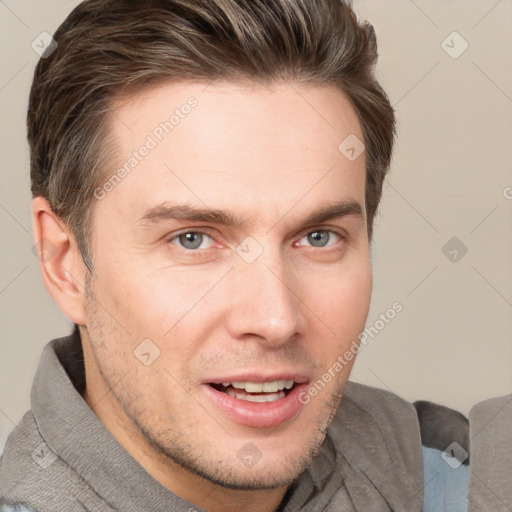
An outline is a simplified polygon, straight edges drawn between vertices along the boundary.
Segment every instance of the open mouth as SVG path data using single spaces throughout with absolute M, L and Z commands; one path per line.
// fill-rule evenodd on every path
M 277 380 L 275 381 L 262 383 L 252 382 L 226 382 L 219 384 L 211 384 L 209 385 L 218 391 L 225 393 L 234 398 L 245 401 L 259 403 L 274 402 L 283 398 L 295 387 L 296 383 L 292 380 Z
M 231 377 L 220 378 L 214 382 L 204 382 L 202 388 L 217 409 L 229 418 L 239 424 L 256 428 L 276 427 L 289 421 L 300 413 L 304 405 L 299 399 L 299 395 L 308 387 L 308 381 L 306 377 L 299 375 L 295 377 L 287 375 L 289 380 L 279 379 L 263 382 L 265 378 L 255 376 L 246 378 L 255 380 L 241 381 L 227 381 Z

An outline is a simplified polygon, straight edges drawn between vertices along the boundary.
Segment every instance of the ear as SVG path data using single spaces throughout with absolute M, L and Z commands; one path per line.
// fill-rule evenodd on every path
M 32 199 L 32 216 L 34 239 L 35 243 L 34 250 L 39 259 L 42 276 L 46 288 L 65 316 L 73 322 L 79 325 L 85 325 L 84 300 L 84 290 L 86 273 L 87 269 L 68 226 L 53 212 L 48 201 L 40 196 Z

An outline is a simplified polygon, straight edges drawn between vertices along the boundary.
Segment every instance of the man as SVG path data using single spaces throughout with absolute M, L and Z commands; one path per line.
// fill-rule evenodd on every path
M 369 309 L 372 281 L 370 255 L 372 227 L 392 153 L 395 122 L 393 108 L 372 74 L 378 51 L 372 26 L 359 23 L 349 4 L 336 0 L 116 0 L 90 0 L 79 5 L 54 34 L 54 41 L 36 68 L 28 112 L 34 231 L 44 283 L 63 313 L 76 325 L 72 336 L 52 341 L 45 347 L 32 389 L 31 409 L 8 438 L 0 469 L 0 496 L 5 504 L 38 510 L 150 511 L 421 511 L 423 478 L 420 435 L 415 409 L 392 393 L 347 382 Z

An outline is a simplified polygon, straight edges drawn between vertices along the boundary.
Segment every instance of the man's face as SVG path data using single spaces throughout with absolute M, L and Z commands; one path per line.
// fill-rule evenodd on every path
M 93 212 L 93 246 L 94 276 L 89 286 L 86 304 L 87 323 L 86 360 L 88 394 L 100 395 L 101 385 L 113 390 L 101 399 L 112 412 L 110 429 L 126 431 L 137 443 L 144 443 L 164 461 L 170 459 L 214 482 L 230 487 L 251 488 L 274 487 L 290 483 L 305 469 L 324 438 L 326 428 L 336 410 L 352 365 L 333 371 L 333 366 L 365 326 L 371 291 L 371 271 L 365 209 L 365 155 L 351 161 L 337 148 L 350 134 L 363 138 L 357 117 L 347 98 L 336 88 L 281 84 L 271 88 L 252 89 L 220 83 L 209 85 L 188 82 L 159 86 L 116 104 L 111 126 L 117 145 L 118 164 L 106 179 L 137 153 L 126 176 L 101 190 Z M 305 405 L 299 398 L 315 383 L 322 390 Z M 105 381 L 89 379 L 96 365 Z M 167 122 L 177 108 L 178 112 L 165 132 L 160 123 Z M 321 377 L 331 368 L 330 378 Z

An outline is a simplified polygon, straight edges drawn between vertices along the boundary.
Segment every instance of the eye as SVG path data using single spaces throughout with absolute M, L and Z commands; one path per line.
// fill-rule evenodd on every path
M 213 239 L 209 235 L 204 232 L 196 231 L 188 231 L 172 236 L 168 241 L 173 244 L 177 245 L 187 250 L 206 249 L 213 245 Z
M 341 239 L 341 235 L 331 230 L 315 230 L 306 234 L 299 242 L 299 245 L 303 245 L 300 242 L 306 240 L 311 246 L 316 247 L 325 247 L 329 246 L 333 244 L 340 239 Z

